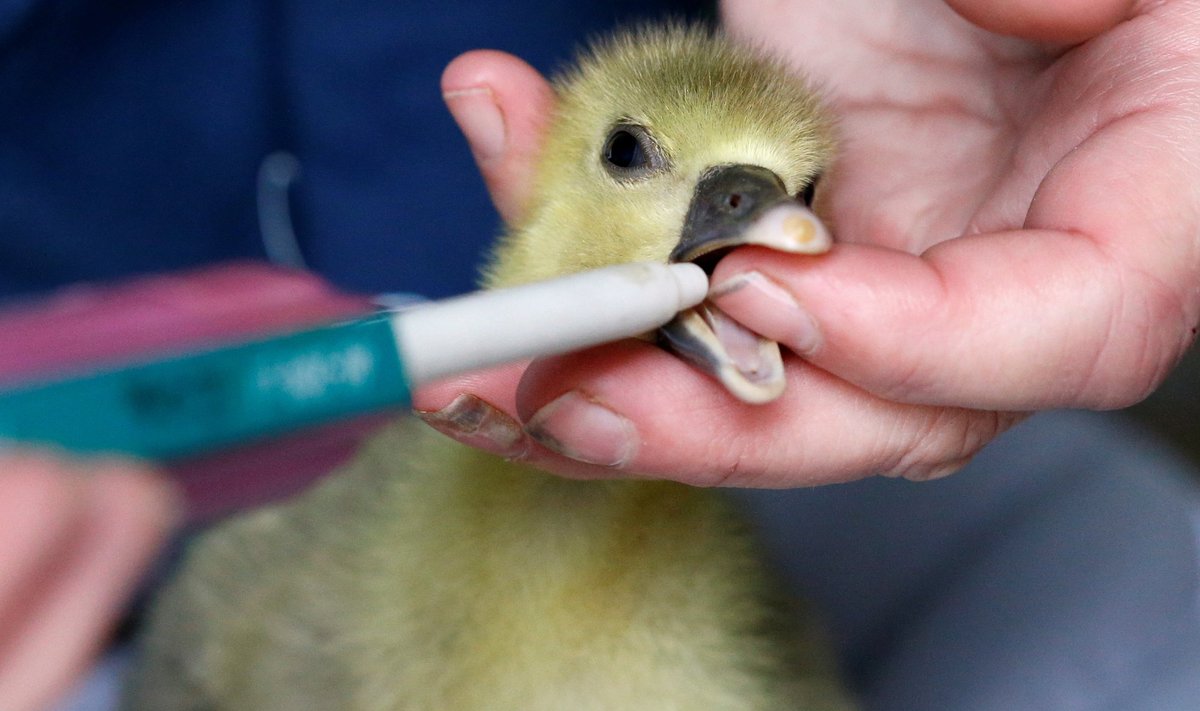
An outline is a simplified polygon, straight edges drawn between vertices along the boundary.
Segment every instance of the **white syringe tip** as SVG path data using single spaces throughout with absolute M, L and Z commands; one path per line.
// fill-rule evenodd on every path
M 679 288 L 681 308 L 685 305 L 689 306 L 698 304 L 706 297 L 709 286 L 708 278 L 703 269 L 694 264 L 688 263 L 671 264 L 669 268 Z

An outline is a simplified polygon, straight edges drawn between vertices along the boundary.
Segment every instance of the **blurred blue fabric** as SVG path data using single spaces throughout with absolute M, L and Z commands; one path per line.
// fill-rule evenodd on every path
M 291 200 L 297 236 L 310 266 L 342 287 L 361 292 L 408 290 L 435 298 L 472 288 L 481 254 L 499 226 L 464 141 L 443 106 L 438 81 L 445 64 L 464 50 L 487 47 L 512 51 L 546 72 L 565 61 L 582 40 L 623 18 L 697 10 L 686 0 L 550 3 L 522 0 L 460 3 L 310 0 L 0 0 L 0 298 L 80 280 L 103 279 L 241 257 L 265 257 L 255 209 L 257 172 L 265 156 L 282 149 L 298 157 L 301 173 Z
M 0 299 L 81 280 L 104 279 L 265 254 L 256 209 L 256 176 L 265 157 L 282 150 L 298 158 L 301 173 L 289 201 L 300 248 L 310 266 L 344 288 L 362 292 L 409 291 L 437 297 L 470 289 L 481 252 L 499 227 L 464 143 L 442 105 L 437 79 L 448 60 L 468 48 L 493 47 L 515 52 L 546 72 L 587 35 L 630 15 L 689 9 L 684 1 L 545 4 L 536 0 L 455 3 L 312 0 L 0 0 Z M 743 493 L 788 580 L 826 608 L 847 669 L 871 711 L 1200 709 L 1200 606 L 1196 494 L 1183 465 L 1160 444 L 1111 416 L 1058 413 L 1037 417 L 992 444 L 966 472 L 926 485 L 882 480 L 791 492 Z M 111 709 L 126 652 L 107 657 L 66 708 L 74 711 Z

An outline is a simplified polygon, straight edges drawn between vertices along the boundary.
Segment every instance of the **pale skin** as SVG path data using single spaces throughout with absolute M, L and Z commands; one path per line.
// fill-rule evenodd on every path
M 1157 386 L 1194 340 L 1200 306 L 1200 123 L 1200 5 L 1193 2 L 938 2 L 934 0 L 775 3 L 759 0 L 725 3 L 725 26 L 804 67 L 840 115 L 842 144 L 836 165 L 818 190 L 817 210 L 829 218 L 839 243 L 828 256 L 801 257 L 745 248 L 724 259 L 711 279 L 719 306 L 746 325 L 790 348 L 787 392 L 768 407 L 738 404 L 707 379 L 648 343 L 629 342 L 472 376 L 423 392 L 418 407 L 435 412 L 464 392 L 481 399 L 459 402 L 489 412 L 490 427 L 458 435 L 464 441 L 574 477 L 653 476 L 696 484 L 774 487 L 828 483 L 879 473 L 925 480 L 954 472 L 995 436 L 1032 411 L 1061 407 L 1114 408 L 1137 402 Z M 512 56 L 474 51 L 455 59 L 442 78 L 449 106 L 467 135 L 498 208 L 507 220 L 520 214 L 543 120 L 554 99 L 540 75 Z
M 5 708 L 20 711 L 42 709 L 58 698 L 87 666 L 125 606 L 132 587 L 157 552 L 174 518 L 174 497 L 167 485 L 146 468 L 127 463 L 70 461 L 43 453 L 0 454 L 0 521 L 4 521 L 4 533 L 0 538 L 0 698 Z
M 587 477 L 654 476 L 705 485 L 796 486 L 843 480 L 874 473 L 926 478 L 951 473 L 1025 412 L 1056 407 L 1109 408 L 1136 402 L 1160 382 L 1194 338 L 1200 311 L 1200 175 L 1200 6 L 1195 2 L 849 0 L 842 2 L 728 2 L 723 10 L 726 25 L 788 57 L 824 86 L 842 118 L 843 147 L 817 201 L 843 242 L 828 257 L 793 257 L 746 248 L 725 258 L 713 276 L 723 310 L 791 349 L 785 398 L 767 407 L 738 404 L 706 377 L 646 343 L 626 342 L 580 354 L 476 374 L 419 392 L 418 408 L 436 412 L 465 392 L 487 403 L 488 425 L 459 439 L 560 473 Z M 39 710 L 62 694 L 104 638 L 129 589 L 169 531 L 176 506 L 171 488 L 146 468 L 126 463 L 69 461 L 41 454 L 6 452 L 0 459 L 0 684 L 6 709 Z M 473 51 L 452 62 L 442 80 L 449 105 L 467 136 L 497 206 L 506 220 L 520 215 L 551 94 L 543 78 L 514 56 Z M 570 459 L 535 442 L 521 427 L 531 420 L 576 457 Z M 634 446 L 618 446 L 595 434 L 613 424 Z M 1024 39 L 1003 38 L 969 26 L 962 18 Z M 803 304 L 812 327 L 788 303 Z

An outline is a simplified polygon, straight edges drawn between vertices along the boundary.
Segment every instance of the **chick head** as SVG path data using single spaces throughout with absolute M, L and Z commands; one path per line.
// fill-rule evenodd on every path
M 831 126 L 812 91 L 785 65 L 705 27 L 676 24 L 640 26 L 592 43 L 573 66 L 556 79 L 557 108 L 546 137 L 526 214 L 503 235 L 484 274 L 487 286 L 507 286 L 616 263 L 636 261 L 695 261 L 708 268 L 731 247 L 752 243 L 792 252 L 818 253 L 829 248 L 829 235 L 806 208 L 814 183 L 832 156 Z M 747 347 L 747 333 L 710 305 L 683 315 L 663 335 L 677 351 L 713 373 L 743 400 L 766 401 L 782 392 L 782 369 L 776 345 L 756 339 Z M 791 230 L 779 230 L 779 220 L 790 220 Z M 774 227 L 754 227 L 774 219 Z

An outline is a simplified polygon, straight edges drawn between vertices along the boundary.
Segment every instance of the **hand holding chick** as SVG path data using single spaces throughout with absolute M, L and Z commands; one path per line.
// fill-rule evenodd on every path
M 465 391 L 490 404 L 490 427 L 537 466 L 593 477 L 636 472 L 694 483 L 781 486 L 831 482 L 878 472 L 921 479 L 950 473 L 1029 410 L 1057 407 L 1116 407 L 1139 400 L 1159 383 L 1193 339 L 1200 315 L 1198 227 L 1200 146 L 1194 141 L 1200 73 L 1193 49 L 1200 24 L 1188 3 L 1095 3 L 1072 10 L 1015 3 L 968 3 L 910 2 L 883 3 L 731 3 L 724 10 L 731 29 L 802 66 L 835 104 L 843 140 L 838 160 L 816 190 L 816 212 L 829 219 L 840 245 L 818 260 L 747 248 L 725 257 L 714 273 L 715 303 L 746 326 L 785 345 L 788 389 L 776 404 L 754 408 L 731 401 L 692 415 L 695 426 L 681 434 L 660 424 L 681 400 L 714 401 L 715 385 L 652 347 L 625 343 L 455 383 L 422 394 L 421 406 L 435 412 Z M 520 213 L 539 120 L 550 104 L 545 87 L 531 69 L 495 53 L 465 55 L 449 67 L 443 82 L 502 212 Z M 472 120 L 485 110 L 483 95 L 456 92 L 488 86 L 506 130 L 503 140 L 486 142 Z M 530 423 L 542 445 L 524 438 L 520 423 Z

